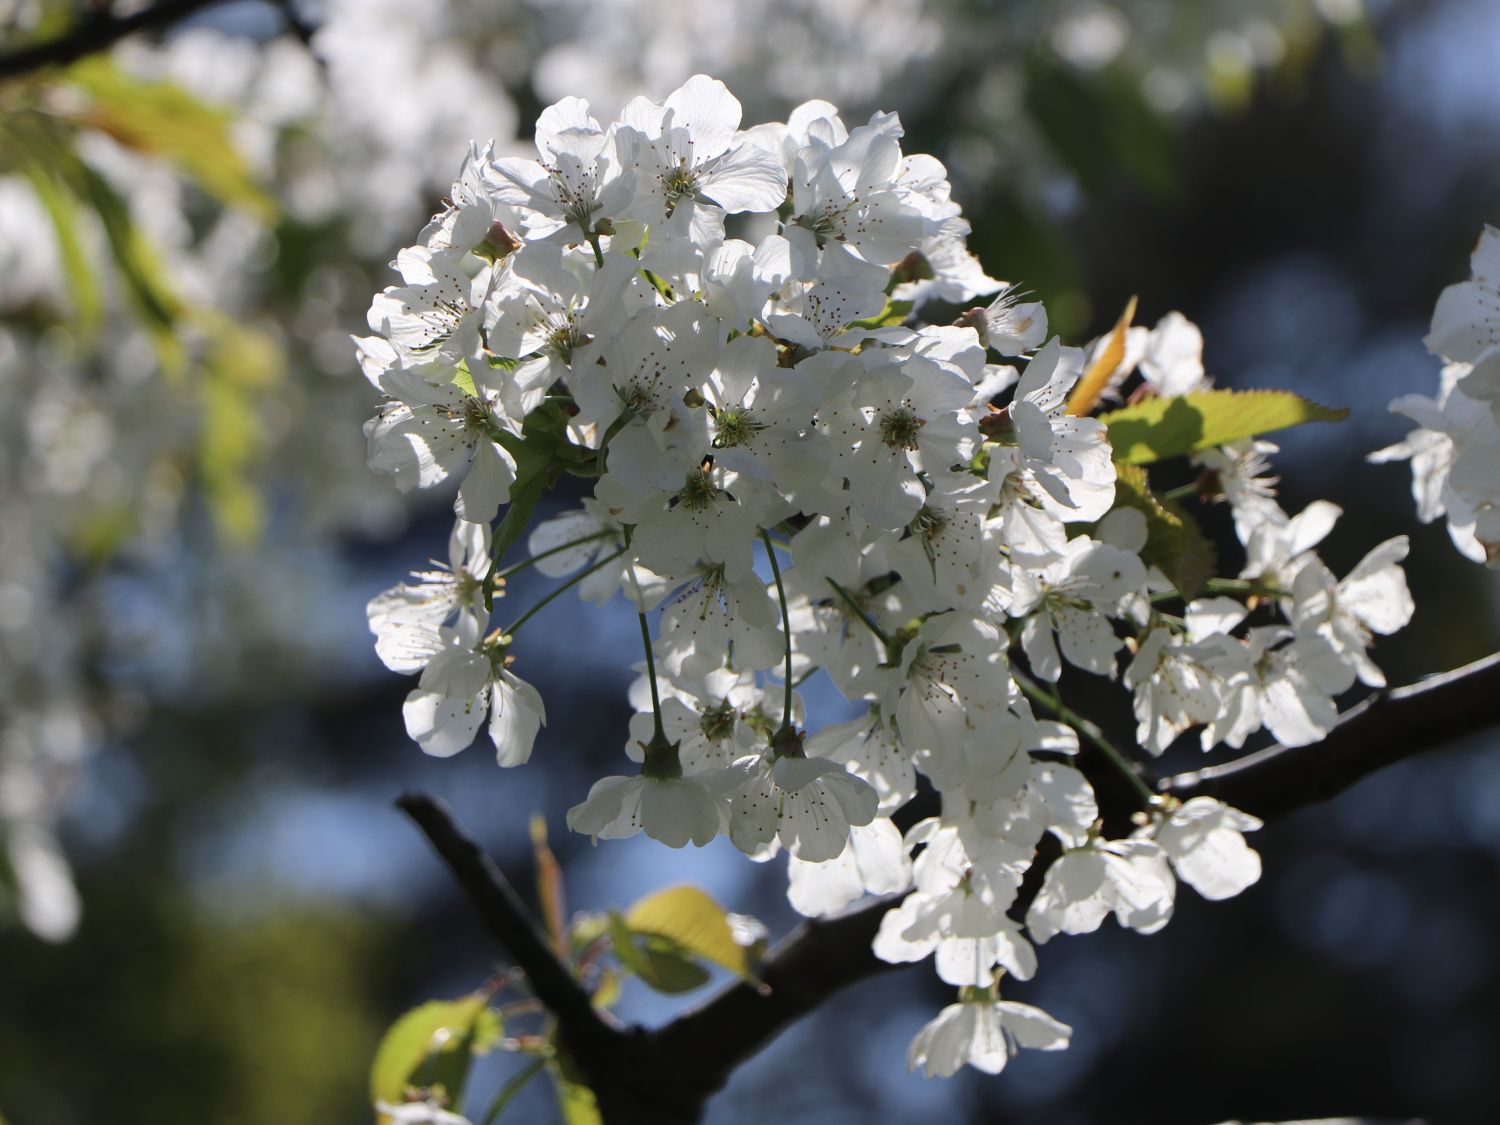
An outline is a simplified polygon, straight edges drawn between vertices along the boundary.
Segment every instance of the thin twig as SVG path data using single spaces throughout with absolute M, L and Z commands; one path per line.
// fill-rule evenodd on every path
M 50 66 L 62 66 L 107 49 L 135 32 L 165 28 L 222 0 L 160 0 L 156 4 L 127 15 L 94 14 L 81 21 L 66 33 L 45 42 L 29 45 L 0 55 L 0 80 L 19 77 Z
M 1134 788 L 1147 808 L 1159 799 L 1141 775 L 1137 766 L 1109 741 L 1096 724 L 1073 711 L 1064 704 L 1054 688 L 1050 695 L 1036 683 L 1016 669 L 1012 668 L 1012 679 L 1026 696 L 1049 711 L 1080 734 L 1096 748 Z

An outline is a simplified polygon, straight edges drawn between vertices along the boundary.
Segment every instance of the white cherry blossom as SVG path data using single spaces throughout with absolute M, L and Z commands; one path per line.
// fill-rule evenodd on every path
M 894 894 L 905 890 L 911 882 L 911 864 L 902 842 L 901 834 L 888 819 L 877 817 L 868 824 L 851 828 L 849 846 L 833 859 L 817 862 L 791 857 L 788 866 L 788 899 L 797 912 L 808 917 L 820 917 L 835 914 L 864 896 Z
M 1034 1006 L 977 995 L 944 1008 L 935 1019 L 923 1027 L 911 1044 L 907 1061 L 909 1070 L 921 1068 L 927 1077 L 950 1077 L 966 1064 L 989 1074 L 998 1074 L 1019 1049 L 1060 1050 L 1068 1045 L 1072 1029 Z
M 1079 934 L 1096 930 L 1107 915 L 1113 913 L 1120 925 L 1149 935 L 1168 923 L 1175 902 L 1175 883 L 1166 852 L 1160 844 L 1143 838 L 1118 841 L 1095 840 L 1088 846 L 1067 851 L 1047 871 L 1043 885 L 1027 912 L 1027 928 L 1035 942 L 1045 943 L 1058 933 Z
M 730 799 L 730 838 L 742 850 L 752 855 L 776 839 L 792 856 L 811 861 L 831 860 L 841 854 L 849 843 L 849 829 L 872 822 L 879 800 L 871 787 L 837 764 L 823 759 L 757 755 L 744 758 L 734 766 L 744 779 Z
M 483 599 L 483 581 L 489 565 L 489 526 L 457 520 L 449 539 L 449 566 L 413 574 L 414 582 L 400 584 L 371 599 L 366 610 L 369 625 L 376 638 L 376 653 L 393 672 L 419 672 L 429 658 L 428 639 L 433 632 L 459 614 L 473 617 L 477 629 L 487 617 Z
M 472 618 L 460 617 L 456 628 L 441 627 L 433 636 L 431 653 L 416 689 L 408 695 L 403 711 L 408 734 L 428 754 L 446 758 L 467 748 L 486 719 L 488 732 L 501 766 L 518 766 L 529 760 L 535 739 L 545 720 L 545 707 L 537 690 L 508 670 L 504 648 L 494 642 L 479 642 L 477 625 Z
M 1259 879 L 1261 872 L 1260 857 L 1246 843 L 1243 833 L 1263 827 L 1260 820 L 1209 797 L 1191 799 L 1136 834 L 1156 840 L 1166 854 L 1177 876 L 1209 900 L 1221 900 L 1235 896 Z

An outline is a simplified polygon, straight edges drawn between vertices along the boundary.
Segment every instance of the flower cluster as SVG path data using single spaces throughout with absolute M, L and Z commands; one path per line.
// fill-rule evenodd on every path
M 1180 803 L 1154 796 L 1111 742 L 1062 702 L 1063 676 L 1119 677 L 1133 697 L 1139 747 L 1155 755 L 1192 727 L 1206 748 L 1241 744 L 1263 726 L 1284 743 L 1312 743 L 1334 724 L 1336 696 L 1356 682 L 1381 683 L 1368 647 L 1410 616 L 1399 538 L 1378 547 L 1339 580 L 1314 553 L 1339 511 L 1322 502 L 1293 517 L 1278 507 L 1262 441 L 1200 451 L 1200 501 L 1227 501 L 1246 557 L 1240 574 L 1186 594 L 1167 577 L 1163 503 L 1121 477 L 1095 403 L 1119 394 L 1183 396 L 1206 388 L 1199 332 L 1177 313 L 1079 350 L 1048 338 L 1045 309 L 983 274 L 938 160 L 903 153 L 900 120 L 882 113 L 852 127 L 826 102 L 804 103 L 784 122 L 742 129 L 740 105 L 720 82 L 697 75 L 660 103 L 637 98 L 606 126 L 577 98 L 551 105 L 537 122 L 535 162 L 472 149 L 446 208 L 395 262 L 404 283 L 375 297 L 359 359 L 385 403 L 366 427 L 371 465 L 405 489 L 457 485 L 449 564 L 387 591 L 369 605 L 379 654 L 391 669 L 421 675 L 405 706 L 408 732 L 430 754 L 456 753 L 486 725 L 502 766 L 526 762 L 545 717 L 540 695 L 513 671 L 529 613 L 495 629 L 489 618 L 506 575 L 530 565 L 601 605 L 619 594 L 639 614 L 645 656 L 621 775 L 600 779 L 567 817 L 574 830 L 604 839 L 643 833 L 675 847 L 725 836 L 751 857 L 790 853 L 790 900 L 805 915 L 834 913 L 865 894 L 907 893 L 884 918 L 874 950 L 890 962 L 932 958 L 962 998 L 916 1037 L 910 1063 L 946 1075 L 966 1062 L 997 1072 L 1015 1046 L 1063 1047 L 1069 1029 L 1035 1009 L 998 998 L 1000 977 L 1031 978 L 1039 942 L 1096 929 L 1107 914 L 1144 933 L 1169 921 L 1179 879 L 1215 900 L 1238 893 L 1260 873 L 1244 837 L 1259 821 L 1207 797 Z M 1072 762 L 1082 733 L 1142 791 L 1130 834 L 1109 838 L 1089 779 Z M 530 559 L 502 568 L 548 481 L 568 472 L 594 481 L 584 507 L 529 528 Z M 819 671 L 864 712 L 854 721 L 819 725 L 795 688 Z M 921 777 L 941 807 L 902 836 L 888 818 L 915 797 Z M 1048 834 L 1062 847 L 1024 912 L 1017 895 Z M 963 303 L 993 292 L 993 300 L 941 325 L 914 316 L 932 297 Z
M 1473 252 L 1471 280 L 1449 286 L 1439 298 L 1426 344 L 1431 352 L 1445 360 L 1436 399 L 1414 394 L 1398 397 L 1389 408 L 1419 425 L 1403 441 L 1370 455 L 1373 462 L 1410 459 L 1413 478 L 1412 490 L 1420 520 L 1426 524 L 1446 515 L 1452 542 L 1465 557 L 1492 567 L 1500 566 L 1500 230 L 1487 226 Z

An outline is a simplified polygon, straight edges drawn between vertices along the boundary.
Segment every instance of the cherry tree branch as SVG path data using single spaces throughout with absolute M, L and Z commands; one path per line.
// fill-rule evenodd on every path
M 1466 666 L 1404 687 L 1376 692 L 1344 715 L 1325 741 L 1299 748 L 1275 746 L 1226 764 L 1165 779 L 1159 787 L 1183 800 L 1208 794 L 1268 821 L 1337 795 L 1377 770 L 1500 724 L 1500 652 Z M 805 922 L 770 953 L 759 974 L 770 991 L 763 993 L 742 982 L 729 986 L 653 1034 L 654 1041 L 678 1055 L 715 1088 L 783 1028 L 849 985 L 898 967 L 878 960 L 869 948 L 883 916 L 900 898 L 893 896 L 873 901 L 835 919 Z M 1029 878 L 1017 896 L 1022 911 L 1039 888 L 1039 880 Z
M 901 967 L 877 959 L 870 948 L 882 918 L 901 896 L 882 897 L 835 918 L 806 921 L 769 953 L 759 969 L 759 985 L 736 981 L 655 1031 L 619 1027 L 597 1011 L 571 972 L 555 957 L 526 908 L 491 860 L 454 822 L 442 804 L 422 794 L 407 794 L 397 803 L 427 834 L 492 933 L 527 974 L 538 997 L 557 1018 L 567 1044 L 594 1089 L 606 1122 L 695 1122 L 704 1102 L 747 1060 L 784 1029 L 847 986 Z M 1498 654 L 1406 687 L 1378 691 L 1345 714 L 1326 740 L 1308 747 L 1272 747 L 1225 764 L 1164 779 L 1159 788 L 1182 799 L 1208 794 L 1269 821 L 1336 795 L 1381 768 L 1500 724 L 1500 658 Z M 1037 862 L 1017 895 L 1017 909 L 1024 910 L 1039 888 L 1045 863 Z
M 159 0 L 155 4 L 127 15 L 117 15 L 105 10 L 86 17 L 64 34 L 48 41 L 28 45 L 0 55 L 0 80 L 21 76 L 46 67 L 67 65 L 91 54 L 106 50 L 129 35 L 142 31 L 164 28 L 222 0 Z
M 1382 768 L 1500 724 L 1500 652 L 1467 665 L 1406 686 L 1377 691 L 1342 716 L 1333 731 L 1322 742 L 1300 747 L 1272 746 L 1227 763 L 1162 779 L 1158 788 L 1182 799 L 1207 795 L 1265 819 L 1283 816 L 1300 808 L 1332 798 Z
M 417 824 L 442 858 L 489 931 L 525 973 L 534 994 L 557 1019 L 569 1047 L 585 1070 L 592 1070 L 594 1060 L 614 1050 L 625 1033 L 605 1020 L 571 971 L 556 957 L 529 911 L 491 858 L 458 826 L 443 803 L 425 794 L 408 792 L 395 804 Z
M 699 1086 L 705 1098 L 722 1086 L 738 1066 L 756 1053 L 788 1025 L 819 1007 L 834 993 L 858 981 L 901 967 L 877 959 L 870 948 L 885 912 L 900 901 L 901 895 L 887 896 L 840 916 L 805 921 L 771 951 L 757 972 L 763 988 L 741 980 L 729 986 L 650 1035 L 650 1046 L 677 1062 L 683 1075 Z

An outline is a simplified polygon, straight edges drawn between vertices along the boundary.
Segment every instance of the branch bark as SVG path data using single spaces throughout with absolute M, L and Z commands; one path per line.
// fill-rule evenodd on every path
M 167 27 L 223 0 L 158 0 L 157 3 L 128 15 L 120 16 L 105 12 L 84 19 L 65 34 L 45 42 L 30 45 L 0 55 L 0 80 L 18 77 L 51 66 L 62 66 L 106 49 L 135 32 Z
M 622 1026 L 596 1008 L 576 977 L 552 950 L 537 923 L 493 860 L 459 827 L 444 804 L 424 793 L 407 793 L 395 802 L 427 836 L 489 931 L 526 975 L 532 991 L 557 1021 L 561 1045 L 595 1095 L 604 1121 L 612 1125 L 687 1125 L 698 1120 L 706 1095 L 672 1077 L 678 1073 L 670 1057 L 651 1050 L 642 1029 Z
M 572 973 L 553 953 L 535 920 L 493 860 L 457 825 L 445 805 L 424 793 L 408 793 L 399 798 L 396 805 L 418 825 L 444 862 L 489 931 L 525 974 L 534 994 L 556 1018 L 575 1057 L 586 1070 L 594 1056 L 612 1049 L 621 1032 L 606 1021 Z
M 1300 747 L 1273 746 L 1223 764 L 1162 779 L 1158 788 L 1182 799 L 1207 795 L 1267 820 L 1337 796 L 1370 774 L 1396 762 L 1425 753 L 1500 724 L 1500 652 L 1470 664 L 1402 687 L 1377 691 L 1342 716 L 1337 726 L 1322 742 Z
M 704 1100 L 722 1087 L 736 1068 L 767 1044 L 788 1025 L 817 1008 L 834 993 L 851 984 L 902 967 L 879 960 L 870 949 L 884 913 L 904 897 L 895 894 L 872 902 L 839 917 L 804 922 L 770 952 L 758 973 L 764 989 L 740 980 L 648 1036 L 654 1049 L 678 1061 L 683 1074 L 699 1087 Z
M 1345 714 L 1324 742 L 1297 748 L 1275 746 L 1222 765 L 1165 779 L 1159 787 L 1183 800 L 1207 794 L 1268 821 L 1338 795 L 1375 771 L 1500 724 L 1500 652 L 1469 665 L 1404 687 L 1376 692 Z M 884 913 L 899 900 L 898 896 L 876 900 L 834 920 L 804 923 L 772 952 L 760 974 L 772 991 L 766 996 L 743 984 L 732 985 L 654 1033 L 657 1043 L 681 1053 L 721 1086 L 735 1068 L 787 1026 L 846 986 L 898 967 L 876 959 L 869 947 Z M 1017 909 L 1025 911 L 1041 880 L 1028 879 L 1018 895 Z M 1106 814 L 1134 811 L 1107 809 Z
M 764 988 L 737 981 L 655 1031 L 621 1027 L 602 1018 L 571 974 L 551 953 L 532 919 L 494 865 L 434 799 L 408 794 L 397 803 L 420 825 L 446 861 L 492 933 L 530 976 L 538 996 L 554 1012 L 609 1124 L 697 1122 L 704 1104 L 738 1067 L 786 1027 L 847 986 L 901 967 L 878 960 L 869 948 L 883 916 L 901 896 L 878 899 L 841 916 L 803 923 L 768 955 L 759 972 Z M 1412 685 L 1377 692 L 1345 714 L 1324 742 L 1305 747 L 1271 747 L 1225 764 L 1164 779 L 1158 787 L 1183 800 L 1207 794 L 1268 821 L 1337 795 L 1377 770 L 1500 724 L 1500 658 L 1498 654 Z M 1038 862 L 1018 893 L 1017 908 L 1023 911 L 1037 891 L 1045 864 Z M 1109 808 L 1106 816 L 1132 811 Z

